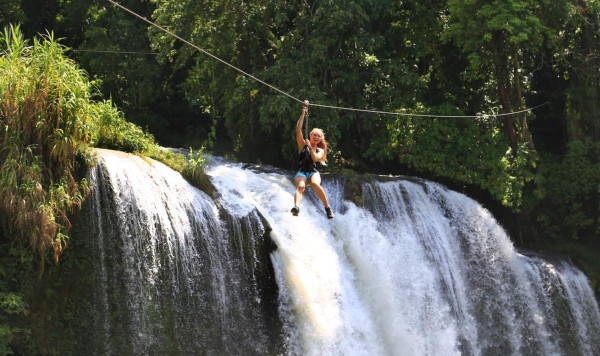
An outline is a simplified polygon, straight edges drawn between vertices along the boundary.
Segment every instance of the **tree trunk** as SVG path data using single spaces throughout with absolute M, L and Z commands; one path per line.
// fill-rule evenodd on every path
M 498 97 L 503 113 L 507 113 L 511 112 L 511 109 L 509 95 L 509 91 L 507 87 L 508 79 L 507 71 L 505 70 L 506 66 L 506 61 L 501 59 L 501 55 L 498 46 L 498 39 L 499 33 L 495 31 L 490 42 L 493 53 L 493 57 L 496 75 Z M 504 127 L 507 138 L 514 154 L 517 150 L 517 140 L 513 115 L 506 115 L 504 118 Z
M 516 101 L 520 110 L 525 108 L 523 96 L 522 97 L 521 83 L 519 71 L 520 70 L 519 55 L 518 50 L 515 50 L 513 57 L 513 86 L 515 90 Z M 527 113 L 521 113 L 516 116 L 520 134 L 521 142 L 527 142 L 530 149 L 535 149 L 532 137 L 528 127 L 527 118 L 526 120 Z

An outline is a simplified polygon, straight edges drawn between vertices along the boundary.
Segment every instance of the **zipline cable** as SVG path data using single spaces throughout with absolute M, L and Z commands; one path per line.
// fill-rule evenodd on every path
M 162 31 L 200 51 L 210 57 L 220 62 L 246 76 L 304 105 L 304 101 L 299 99 L 284 91 L 254 76 L 199 47 L 185 39 L 175 34 L 163 27 L 151 21 L 131 10 L 112 0 L 107 1 L 127 12 Z M 394 112 L 364 109 L 327 105 L 315 103 L 310 104 L 311 106 L 331 109 L 360 112 L 387 115 L 420 117 L 443 118 L 480 118 L 488 116 L 491 117 L 499 117 L 519 114 L 532 111 L 549 103 L 547 102 L 536 106 L 513 112 L 494 114 L 464 115 L 445 115 L 421 114 Z
M 493 117 L 499 117 L 518 114 L 531 111 L 540 107 L 548 104 L 548 101 L 539 105 L 521 110 L 507 113 L 490 114 L 468 115 L 444 115 L 424 114 L 406 113 L 390 112 L 373 110 L 365 109 L 360 109 L 344 107 L 333 106 L 320 104 L 311 104 L 312 106 L 316 106 L 326 108 L 360 112 L 379 114 L 384 114 L 402 116 L 422 117 L 426 117 L 453 118 L 479 118 L 488 116 Z
M 143 52 L 127 51 L 123 51 L 103 50 L 99 50 L 75 49 L 71 49 L 71 51 L 76 52 L 94 53 L 115 54 L 130 54 L 151 55 L 157 55 L 157 53 L 153 52 Z
M 203 49 L 175 34 L 157 24 L 156 24 L 142 16 L 123 6 L 112 0 L 108 0 L 109 2 L 140 19 L 164 32 L 177 39 L 189 45 L 216 60 L 247 76 L 276 91 L 298 102 L 302 103 L 303 101 L 269 84 L 233 65 L 223 60 Z

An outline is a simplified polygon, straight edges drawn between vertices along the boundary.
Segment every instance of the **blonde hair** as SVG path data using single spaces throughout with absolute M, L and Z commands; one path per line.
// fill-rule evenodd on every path
M 316 132 L 320 133 L 321 137 L 321 141 L 318 143 L 317 147 L 318 147 L 324 150 L 324 156 L 321 162 L 326 162 L 327 160 L 328 147 L 328 143 L 325 139 L 325 135 L 322 129 L 318 128 L 313 128 L 310 133 L 309 135 L 311 135 L 315 132 Z

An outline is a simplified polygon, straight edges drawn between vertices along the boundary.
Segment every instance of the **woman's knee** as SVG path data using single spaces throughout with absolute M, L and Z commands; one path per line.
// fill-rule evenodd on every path
M 303 193 L 304 192 L 306 187 L 304 183 L 305 182 L 300 182 L 297 186 L 297 190 L 299 193 Z

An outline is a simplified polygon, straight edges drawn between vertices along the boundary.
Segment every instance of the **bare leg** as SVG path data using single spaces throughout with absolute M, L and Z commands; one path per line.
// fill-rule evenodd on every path
M 299 206 L 301 201 L 303 197 L 303 194 L 305 190 L 306 186 L 306 178 L 304 177 L 298 177 L 296 180 L 296 184 L 297 188 L 294 195 L 294 204 L 295 206 Z
M 321 185 L 321 179 L 320 174 L 317 173 L 312 176 L 310 182 L 313 189 L 326 208 L 330 207 L 329 206 L 328 200 L 325 192 Z

